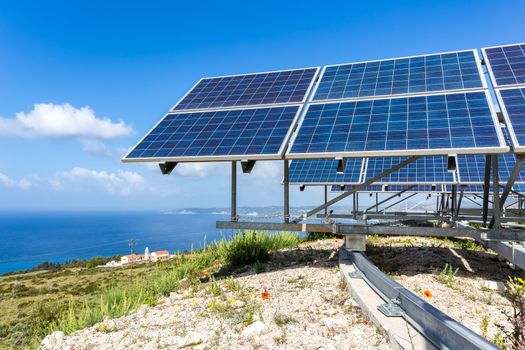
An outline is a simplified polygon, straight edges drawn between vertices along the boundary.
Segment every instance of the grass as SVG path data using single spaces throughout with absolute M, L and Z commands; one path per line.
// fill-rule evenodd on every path
M 274 323 L 278 326 L 280 327 L 284 327 L 285 325 L 293 323 L 297 323 L 297 320 L 292 316 L 279 313 L 278 312 L 274 314 L 273 319 Z
M 459 270 L 459 268 L 453 269 L 452 265 L 446 263 L 443 270 L 442 270 L 438 276 L 436 276 L 436 280 L 440 283 L 448 287 L 449 288 L 454 289 L 454 281 L 455 277 Z
M 209 245 L 205 249 L 177 255 L 174 259 L 162 263 L 132 266 L 120 269 L 106 269 L 82 268 L 0 277 L 0 349 L 36 349 L 43 337 L 53 331 L 60 330 L 67 334 L 79 329 L 83 329 L 101 321 L 106 317 L 114 318 L 126 315 L 134 311 L 143 304 L 154 305 L 164 296 L 168 296 L 170 292 L 200 284 L 203 270 L 217 277 L 240 266 L 262 263 L 268 260 L 272 251 L 297 245 L 299 239 L 295 234 L 287 233 L 271 234 L 266 232 L 251 231 L 238 233 L 229 239 L 222 239 Z M 241 317 L 244 324 L 250 324 L 257 310 L 248 309 Z M 241 287 L 232 282 L 226 282 L 233 290 Z

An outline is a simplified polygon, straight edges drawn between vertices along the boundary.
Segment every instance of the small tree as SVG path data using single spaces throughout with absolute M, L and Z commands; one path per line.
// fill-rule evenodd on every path
M 525 281 L 519 277 L 509 277 L 509 281 L 507 283 L 506 295 L 510 302 L 513 308 L 512 312 L 503 311 L 504 314 L 509 322 L 512 326 L 512 330 L 506 330 L 503 326 L 499 326 L 500 330 L 505 334 L 506 342 L 510 347 L 510 349 L 519 350 L 525 350 Z

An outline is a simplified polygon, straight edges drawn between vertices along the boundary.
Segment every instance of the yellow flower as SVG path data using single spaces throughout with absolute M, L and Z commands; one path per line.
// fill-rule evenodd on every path
M 196 300 L 193 300 L 192 303 L 194 305 L 198 304 L 197 303 Z
M 247 295 L 251 298 L 253 298 L 253 293 L 251 292 Z
M 232 304 L 236 302 L 236 300 L 235 299 L 231 299 L 228 301 Z
M 525 281 L 520 277 L 517 277 L 518 282 L 519 282 L 524 285 L 525 285 Z

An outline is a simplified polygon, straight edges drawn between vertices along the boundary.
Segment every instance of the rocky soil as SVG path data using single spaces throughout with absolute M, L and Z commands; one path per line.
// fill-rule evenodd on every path
M 59 331 L 45 338 L 42 348 L 68 350 L 101 349 L 333 349 L 388 349 L 387 341 L 375 327 L 367 321 L 347 292 L 337 267 L 338 249 L 343 241 L 331 239 L 301 244 L 300 248 L 280 251 L 272 255 L 271 261 L 263 266 L 257 266 L 257 274 L 252 267 L 247 267 L 232 277 L 213 280 L 193 288 L 173 293 L 158 305 L 153 307 L 144 306 L 138 311 L 128 316 L 113 320 L 106 320 L 89 328 L 65 336 Z
M 510 326 L 503 312 L 512 313 L 510 301 L 505 297 L 505 285 L 509 276 L 523 276 L 523 270 L 510 268 L 508 264 L 500 260 L 495 252 L 484 249 L 470 240 L 443 240 L 419 237 L 397 237 L 379 238 L 368 239 L 372 246 L 366 253 L 377 266 L 401 284 L 439 309 L 477 333 L 492 341 L 498 336 L 499 329 L 496 324 L 506 327 Z M 450 267 L 444 272 L 446 263 Z M 425 291 L 431 292 L 426 297 Z

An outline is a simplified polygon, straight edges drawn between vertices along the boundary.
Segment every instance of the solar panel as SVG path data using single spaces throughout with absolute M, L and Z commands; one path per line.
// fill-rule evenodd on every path
M 183 113 L 169 113 L 140 141 L 124 159 L 124 161 L 156 160 L 191 161 L 207 160 L 280 159 L 283 152 L 283 144 L 290 132 L 290 128 L 298 113 L 299 106 L 287 106 L 285 107 L 257 108 Z
M 432 184 L 455 183 L 453 172 L 448 171 L 447 157 L 439 156 L 429 156 L 420 158 L 404 167 L 380 179 L 377 183 L 394 184 L 404 183 L 407 184 L 421 184 L 425 183 Z M 407 157 L 382 157 L 380 158 L 369 158 L 367 163 L 366 172 L 366 181 L 380 174 L 407 159 Z
M 329 66 L 325 67 L 314 96 L 314 101 L 341 99 L 352 99 L 381 96 L 416 94 L 440 92 L 457 90 L 485 88 L 486 84 L 482 77 L 482 72 L 479 62 L 477 51 L 471 50 L 439 54 L 364 62 Z
M 510 45 L 486 48 L 482 49 L 485 56 L 489 74 L 496 88 L 525 84 L 525 44 L 516 44 L 514 45 Z
M 208 109 L 232 107 L 293 103 L 300 103 L 305 101 L 307 94 L 318 71 L 318 68 L 310 68 L 306 69 L 288 70 L 274 72 L 207 78 L 201 79 L 181 100 L 173 109 L 175 111 Z
M 489 103 L 487 91 L 422 96 L 311 104 L 304 117 L 288 152 L 288 158 L 324 158 L 332 156 L 358 157 L 379 156 L 428 155 L 443 155 L 451 153 L 490 153 L 507 151 L 500 132 L 496 127 L 498 123 Z
M 363 162 L 363 158 L 348 158 L 346 160 L 344 173 L 338 173 L 336 172 L 338 161 L 333 159 L 293 160 L 290 165 L 289 170 L 289 182 L 293 184 L 299 184 L 303 185 L 314 184 L 318 185 L 337 184 L 355 184 L 360 183 Z
M 457 155 L 458 163 L 458 170 L 460 181 L 460 183 L 484 183 L 485 173 L 485 156 L 481 155 Z M 509 178 L 511 173 L 514 168 L 516 163 L 516 159 L 514 154 L 499 154 L 498 157 L 499 183 L 506 183 Z M 515 183 L 525 183 L 525 168 L 523 168 L 516 179 Z M 491 184 L 492 182 L 492 173 L 491 175 Z
M 497 90 L 498 97 L 505 117 L 508 129 L 515 151 L 520 152 L 525 151 L 525 88 L 515 88 L 511 89 L 505 89 Z

